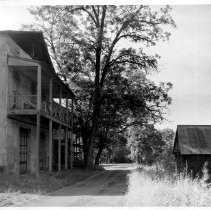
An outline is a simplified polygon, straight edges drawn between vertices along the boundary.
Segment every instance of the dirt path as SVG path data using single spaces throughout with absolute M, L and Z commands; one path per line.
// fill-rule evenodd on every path
M 71 186 L 63 188 L 47 196 L 45 196 L 41 199 L 31 201 L 20 206 L 123 206 L 124 200 L 124 195 L 127 189 L 127 175 L 132 167 L 131 165 L 127 164 L 119 164 L 117 165 L 113 165 L 105 166 L 106 171 L 99 172 L 83 181 Z

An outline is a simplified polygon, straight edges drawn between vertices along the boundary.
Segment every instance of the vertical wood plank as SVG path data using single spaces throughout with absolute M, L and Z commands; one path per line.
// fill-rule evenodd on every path
M 62 96 L 62 86 L 60 86 L 60 92 L 59 103 L 61 106 Z
M 68 135 L 67 137 L 68 133 L 67 134 L 68 130 L 68 129 L 69 128 L 65 127 L 65 169 L 68 169 Z
M 61 139 L 58 139 L 58 171 L 61 171 Z
M 73 101 L 73 97 L 71 100 L 71 113 L 72 111 L 71 117 L 72 115 L 71 124 L 71 128 L 72 128 L 71 132 L 71 136 L 70 149 L 71 153 L 70 154 L 70 167 L 72 170 L 73 166 L 73 151 L 74 153 L 73 148 L 73 132 L 74 128 L 73 130 L 74 120 L 74 109 L 73 104 L 74 106 Z
M 39 177 L 39 153 L 40 137 L 40 117 L 41 101 L 41 67 L 42 66 L 38 65 L 37 70 L 37 111 L 38 109 L 37 117 L 37 122 L 36 139 L 36 176 Z
M 36 138 L 36 176 L 39 177 L 39 168 L 40 170 L 39 165 L 39 152 L 40 138 L 40 115 L 38 112 L 37 117 L 37 123 Z
M 61 139 L 58 139 L 58 171 L 61 171 Z M 60 92 L 59 103 L 61 106 L 62 98 L 62 86 L 60 86 Z M 61 123 L 59 126 L 59 134 L 61 134 Z
M 66 112 L 68 112 L 68 99 L 69 99 L 67 95 L 66 100 Z
M 52 172 L 52 161 L 53 157 L 52 148 L 53 141 L 52 130 L 52 120 L 49 120 L 49 172 Z
M 42 66 L 38 65 L 37 70 L 37 109 L 40 110 L 41 108 L 41 67 Z
M 49 107 L 51 112 L 52 112 L 52 108 L 53 98 L 53 82 L 51 77 L 49 80 L 49 97 L 50 107 Z
M 65 127 L 65 169 L 68 169 L 68 127 Z M 66 101 L 66 114 L 68 114 L 68 94 L 67 92 Z
M 51 119 L 49 121 L 49 172 L 52 172 L 52 166 L 53 154 L 52 150 L 53 144 L 52 146 L 53 142 L 53 135 L 52 131 L 53 133 L 52 125 L 53 123 Z M 50 110 L 51 115 L 52 114 L 52 110 L 53 94 L 53 85 L 52 78 L 50 78 L 49 83 L 49 96 L 50 108 L 49 106 Z

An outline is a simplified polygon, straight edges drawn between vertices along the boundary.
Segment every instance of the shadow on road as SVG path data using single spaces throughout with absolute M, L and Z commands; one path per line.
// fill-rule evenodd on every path
M 114 165 L 103 165 L 105 171 L 98 172 L 94 175 L 86 179 L 85 180 L 74 185 L 63 188 L 47 196 L 40 199 L 31 201 L 21 206 L 123 206 L 124 195 L 127 191 L 128 181 L 128 175 L 130 172 L 132 165 L 124 164 L 116 164 Z
M 86 195 L 103 196 L 120 196 L 125 194 L 127 190 L 128 182 L 128 176 L 127 176 L 130 172 L 130 171 L 127 166 L 124 167 L 120 165 L 121 166 L 115 165 L 108 165 L 104 166 L 106 170 L 98 173 L 88 178 L 83 181 L 71 186 L 63 188 L 49 195 L 52 196 L 81 196 Z

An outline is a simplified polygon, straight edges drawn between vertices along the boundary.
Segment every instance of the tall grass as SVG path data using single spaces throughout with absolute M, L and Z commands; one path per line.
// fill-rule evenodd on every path
M 36 176 L 31 174 L 21 175 L 17 177 L 6 175 L 0 175 L 0 206 L 7 206 L 16 205 L 38 197 L 43 196 L 49 193 L 57 190 L 65 186 L 72 185 L 96 173 L 97 172 L 93 170 L 73 169 L 75 170 L 57 172 L 50 174 L 47 172 L 42 172 L 39 178 L 36 178 Z
M 128 179 L 129 182 L 128 191 L 125 197 L 125 205 L 128 206 L 193 206 L 197 207 L 206 206 L 211 206 L 211 190 L 207 184 L 205 183 L 203 179 L 192 179 L 188 176 L 186 174 L 166 173 L 162 167 L 158 165 L 153 166 L 149 167 L 146 166 L 137 168 L 130 173 Z

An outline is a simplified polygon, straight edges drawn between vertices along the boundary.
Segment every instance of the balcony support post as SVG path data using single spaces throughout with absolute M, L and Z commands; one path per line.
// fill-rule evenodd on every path
M 58 171 L 61 171 L 61 139 L 58 139 Z M 60 125 L 59 132 L 61 135 L 61 127 Z
M 65 169 L 68 169 L 68 129 L 69 128 L 65 127 Z M 68 95 L 66 98 L 66 116 L 68 113 Z
M 59 103 L 61 106 L 62 98 L 62 86 L 60 86 L 60 92 Z
M 72 112 L 71 117 L 71 136 L 70 149 L 71 153 L 70 154 L 70 167 L 72 170 L 73 166 L 73 151 L 74 153 L 73 144 L 73 134 L 74 120 L 74 113 L 73 102 L 73 98 L 71 98 L 71 114 Z
M 39 112 L 41 108 L 41 67 L 42 66 L 38 65 L 37 74 L 37 108 Z
M 39 177 L 39 168 L 40 170 L 39 163 L 39 153 L 40 137 L 40 118 L 41 102 L 41 67 L 39 64 L 37 67 L 37 111 L 38 109 L 37 116 L 37 122 L 36 139 L 36 176 Z
M 39 177 L 40 164 L 39 163 L 39 154 L 40 138 L 40 115 L 38 112 L 37 117 L 37 122 L 36 137 L 36 176 Z
M 68 169 L 68 129 L 69 128 L 65 127 L 65 169 Z
M 49 122 L 49 171 L 51 174 L 52 170 L 52 165 L 53 155 L 52 150 L 53 138 L 52 129 L 53 131 L 52 126 L 52 119 L 50 119 Z M 50 110 L 50 114 L 52 115 L 52 107 L 53 99 L 52 97 L 53 93 L 53 89 L 52 78 L 50 78 L 49 83 L 49 96 L 50 108 L 49 106 Z
M 61 141 L 62 139 L 58 139 L 58 171 L 61 171 Z M 62 86 L 60 86 L 60 92 L 59 103 L 61 107 L 62 97 Z M 59 126 L 59 133 L 60 135 L 61 133 L 61 123 Z M 61 137 L 59 134 L 59 138 Z

